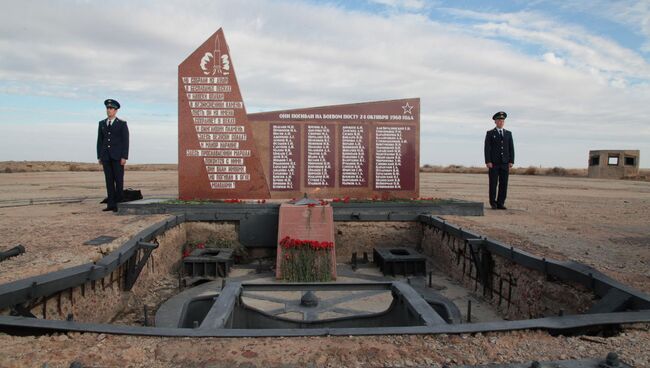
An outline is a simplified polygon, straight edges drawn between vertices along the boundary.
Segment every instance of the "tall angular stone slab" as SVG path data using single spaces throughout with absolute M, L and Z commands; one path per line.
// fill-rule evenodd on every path
M 183 200 L 200 199 L 256 198 L 269 198 L 270 195 L 237 80 L 231 55 L 223 33 L 223 29 L 219 29 L 179 65 L 178 82 L 178 90 L 179 178 L 179 198 Z

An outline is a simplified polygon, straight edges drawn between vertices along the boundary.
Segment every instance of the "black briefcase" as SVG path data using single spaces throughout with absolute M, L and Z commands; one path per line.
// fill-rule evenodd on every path
M 143 198 L 142 194 L 140 190 L 136 190 L 131 188 L 123 189 L 122 202 L 126 202 L 138 200 L 143 199 Z
M 123 189 L 122 202 L 126 202 L 138 200 L 143 199 L 143 198 L 142 194 L 140 190 L 136 190 L 131 188 Z M 106 196 L 99 204 L 103 204 L 107 203 L 108 199 Z

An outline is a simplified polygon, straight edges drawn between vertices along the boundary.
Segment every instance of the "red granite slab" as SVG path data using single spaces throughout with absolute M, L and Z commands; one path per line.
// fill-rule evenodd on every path
M 296 205 L 285 203 L 280 206 L 279 214 L 278 235 L 278 241 L 276 267 L 276 278 L 282 278 L 282 261 L 284 256 L 282 247 L 279 245 L 280 240 L 288 236 L 294 239 L 324 241 L 331 242 L 335 242 L 334 233 L 333 208 L 329 205 L 309 207 L 305 205 Z M 332 279 L 336 279 L 336 251 L 333 247 L 330 254 L 331 274 Z
M 419 151 L 420 99 L 406 99 L 326 106 L 257 113 L 247 115 L 253 129 L 272 198 L 301 198 L 305 192 L 312 198 L 332 198 L 336 197 L 367 198 L 377 197 L 382 199 L 419 197 Z
M 236 76 L 232 58 L 222 30 L 220 28 L 179 65 L 178 89 L 179 179 L 179 198 L 183 200 L 200 199 L 226 199 L 299 198 L 306 192 L 313 198 L 349 197 L 354 198 L 408 198 L 419 197 L 419 145 L 420 99 L 416 98 L 325 106 L 247 114 Z
M 179 198 L 183 200 L 200 199 L 256 198 L 269 198 L 270 194 L 261 163 L 236 76 L 232 57 L 224 36 L 223 29 L 219 29 L 179 65 L 178 80 L 179 190 Z

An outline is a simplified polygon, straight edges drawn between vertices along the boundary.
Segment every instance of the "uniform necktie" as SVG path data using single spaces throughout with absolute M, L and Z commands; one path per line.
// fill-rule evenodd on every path
M 499 131 L 501 138 L 503 138 L 503 131 L 501 128 Z
M 110 130 L 111 126 L 111 120 L 108 120 L 108 127 Z

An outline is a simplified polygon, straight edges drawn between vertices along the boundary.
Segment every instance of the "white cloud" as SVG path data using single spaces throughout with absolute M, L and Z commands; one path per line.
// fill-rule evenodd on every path
M 650 78 L 650 65 L 639 53 L 621 46 L 612 40 L 601 36 L 595 35 L 580 26 L 558 22 L 547 16 L 533 12 L 499 13 L 481 13 L 472 11 L 448 9 L 448 11 L 457 16 L 481 22 L 474 26 L 476 37 L 497 37 L 538 46 L 544 49 L 546 53 L 550 52 L 566 55 L 565 60 L 566 64 L 578 70 L 587 71 L 594 69 L 607 80 L 621 78 Z
M 72 123 L 39 123 L 29 124 L 28 130 L 24 125 L 16 124 L 3 124 L 2 151 L 2 160 L 44 160 L 94 162 L 96 158 L 97 123 L 93 121 L 84 122 L 82 118 Z M 129 123 L 130 139 L 131 144 L 129 158 L 132 163 L 162 163 L 175 162 L 177 155 L 176 125 L 162 124 L 140 121 Z M 68 151 L 65 147 L 75 147 L 76 151 Z
M 387 6 L 398 9 L 419 10 L 423 9 L 428 4 L 423 0 L 369 0 L 370 2 L 379 4 Z
M 543 59 L 547 62 L 551 64 L 561 66 L 565 64 L 565 61 L 560 57 L 559 57 L 552 52 L 548 52 L 543 55 Z
M 650 53 L 650 3 L 646 0 L 619 0 L 615 1 L 605 0 L 592 0 L 587 2 L 580 0 L 563 0 L 557 2 L 559 8 L 564 9 L 568 9 L 595 15 L 608 21 L 617 23 L 626 26 L 630 32 L 640 35 L 644 38 L 643 44 L 640 49 L 645 53 Z

